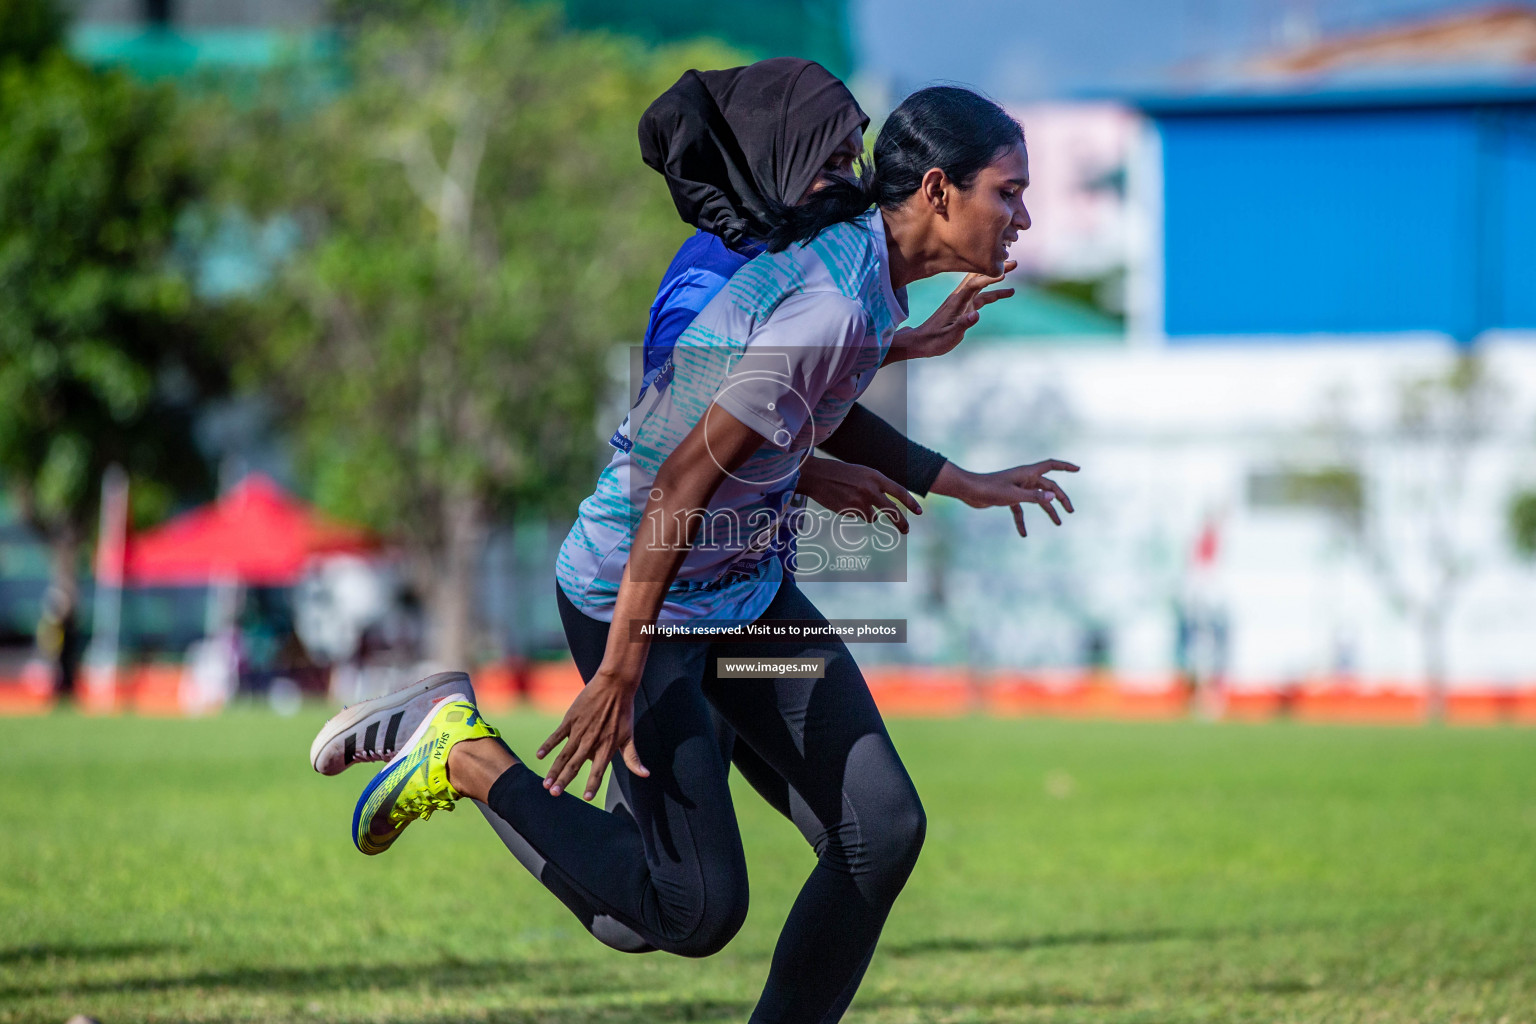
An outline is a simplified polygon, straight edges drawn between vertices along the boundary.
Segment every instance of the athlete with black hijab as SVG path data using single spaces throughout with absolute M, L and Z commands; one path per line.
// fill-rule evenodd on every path
M 640 151 L 646 164 L 663 175 L 680 217 L 698 231 L 681 245 L 664 275 L 651 310 L 643 347 L 643 372 L 637 400 L 649 389 L 665 389 L 673 370 L 669 358 L 677 338 L 741 267 L 765 251 L 767 238 L 783 228 L 791 210 L 834 179 L 852 179 L 864 151 L 863 134 L 870 120 L 844 83 L 814 61 L 782 56 L 731 69 L 687 72 L 647 108 L 639 123 Z M 955 496 L 977 507 L 1017 502 L 1015 476 L 1040 467 L 1022 467 L 999 474 L 974 474 L 911 439 L 860 403 L 855 403 L 835 431 L 818 446 L 833 459 L 809 456 L 801 464 L 794 490 L 833 512 L 868 519 L 883 514 L 903 529 L 907 520 L 891 495 L 916 514 L 922 510 L 909 492 Z M 1014 295 L 1012 287 L 985 291 L 1003 277 L 972 273 L 921 327 L 896 331 L 891 360 L 943 354 L 957 345 L 985 305 Z M 788 784 L 714 715 L 722 754 L 772 806 L 790 817 Z M 610 784 L 606 799 L 610 811 L 622 805 L 624 788 Z M 630 443 L 625 424 L 616 429 L 609 443 L 623 451 Z M 792 551 L 792 539 L 780 547 L 786 555 Z
M 843 82 L 815 62 L 785 56 L 725 70 L 688 71 L 647 109 L 639 125 L 643 161 L 663 175 L 681 219 L 699 229 L 678 250 L 660 285 L 645 336 L 641 392 L 669 380 L 668 357 L 677 338 L 738 269 L 765 250 L 765 238 L 782 229 L 792 209 L 833 179 L 850 179 L 863 152 L 863 133 L 870 121 Z M 921 513 L 910 493 L 952 495 L 976 507 L 1011 503 L 1019 468 L 998 474 L 973 474 L 907 437 L 858 402 L 819 448 L 839 461 L 810 457 L 802 464 L 796 490 L 832 511 L 868 518 L 882 510 L 904 528 L 903 510 L 887 496 L 892 494 L 910 511 Z M 888 361 L 944 354 L 958 345 L 985 305 L 1014 295 L 1011 288 L 983 291 L 1003 277 L 972 273 L 922 326 L 897 332 Z M 609 442 L 621 449 L 628 441 L 620 429 Z
M 366 786 L 353 815 L 353 839 L 362 853 L 381 854 L 414 822 L 469 796 L 491 807 L 531 848 L 540 879 L 595 932 L 607 921 L 654 947 L 683 956 L 709 956 L 733 937 L 747 913 L 745 862 L 710 708 L 714 708 L 790 787 L 790 816 L 816 851 L 818 861 L 789 914 L 752 1022 L 835 1022 L 850 1003 L 923 842 L 925 813 L 850 652 L 800 591 L 772 548 L 740 536 L 696 546 L 700 516 L 753 521 L 760 513 L 782 514 L 803 456 L 827 439 L 893 352 L 906 283 L 952 270 L 999 279 L 1009 244 L 1031 224 L 1021 198 L 1030 176 L 1021 127 L 996 105 L 966 90 L 945 88 L 914 93 L 891 115 L 876 146 L 874 177 L 831 181 L 768 228 L 767 253 L 744 266 L 676 341 L 673 378 L 642 407 L 560 551 L 557 596 L 572 651 L 587 685 L 536 756 L 565 744 L 541 779 L 484 722 L 461 673 L 430 679 L 407 691 L 412 702 L 457 684 L 458 692 L 429 706 L 385 769 Z M 719 621 L 806 622 L 805 640 L 785 645 L 733 639 L 654 643 L 655 625 Z M 820 658 L 821 677 L 736 680 L 719 676 L 720 657 Z M 1077 468 L 1054 460 L 1007 472 L 1008 503 L 1071 504 L 1047 472 Z M 619 757 L 626 806 L 610 814 L 563 792 L 588 760 L 587 800 Z M 404 732 L 399 712 L 378 704 L 351 717 L 358 732 Z M 787 360 L 785 377 L 738 374 L 764 361 Z M 316 768 L 335 761 L 317 738 Z

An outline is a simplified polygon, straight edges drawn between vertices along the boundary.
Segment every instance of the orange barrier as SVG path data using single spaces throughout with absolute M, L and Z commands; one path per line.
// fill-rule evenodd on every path
M 1228 691 L 1223 698 L 1222 718 L 1235 721 L 1260 721 L 1289 715 L 1295 694 L 1279 690 L 1244 690 L 1240 691 Z
M 871 680 L 871 694 L 883 715 L 921 717 L 951 717 L 972 713 L 981 710 L 982 693 L 979 680 L 962 670 L 939 668 L 915 668 L 884 674 L 878 686 Z
M 477 702 L 488 710 L 500 710 L 510 707 L 526 695 L 526 666 L 520 663 L 509 661 L 484 666 L 473 674 L 473 683 Z
M 0 715 L 16 715 L 39 714 L 51 710 L 55 702 L 53 681 L 48 667 L 37 660 L 27 664 L 18 678 L 0 681 Z
M 1427 696 L 1422 690 L 1411 690 L 1393 687 L 1365 690 L 1350 686 L 1326 684 L 1316 688 L 1303 689 L 1296 697 L 1291 710 L 1292 716 L 1301 721 L 1326 722 L 1418 723 L 1425 720 L 1429 711 Z
M 971 671 L 956 668 L 879 666 L 865 671 L 871 692 L 883 714 L 893 717 L 951 717 L 973 714 L 1155 720 L 1185 718 L 1196 711 L 1191 691 L 1175 677 L 1140 678 L 1079 670 Z M 1233 686 L 1202 700 L 1200 709 L 1228 721 L 1262 721 L 1286 718 L 1319 723 L 1418 724 L 1427 720 L 1428 700 L 1423 689 L 1406 684 L 1363 686 L 1357 679 L 1309 680 L 1284 686 Z M 115 677 L 83 671 L 77 693 L 78 708 L 88 714 L 134 713 L 161 717 L 191 714 L 183 685 L 182 665 L 155 663 L 123 667 Z M 540 662 L 509 660 L 484 666 L 473 674 L 479 702 L 497 712 L 524 705 L 552 715 L 563 713 L 584 685 L 572 661 Z M 1517 688 L 1487 686 L 1450 691 L 1446 700 L 1446 721 L 1468 725 L 1536 724 L 1536 685 Z M 0 678 L 0 715 L 44 714 L 57 703 L 46 667 L 33 662 L 17 678 Z
M 1183 717 L 1189 711 L 1187 691 L 1171 679 L 1148 680 L 1114 677 L 1104 673 L 1079 671 L 998 674 L 980 684 L 983 710 L 1000 715 L 1032 715 L 1156 719 Z M 882 684 L 881 675 L 875 674 L 869 679 L 872 690 Z
M 1489 689 L 1485 690 L 1462 690 L 1451 692 L 1447 697 L 1447 716 L 1450 721 L 1472 724 L 1496 724 L 1509 723 L 1536 724 L 1536 690 Z
M 125 702 L 136 714 L 159 717 L 178 717 L 189 713 L 182 694 L 183 668 L 178 664 L 152 663 L 125 668 L 121 674 L 120 684 Z
M 1150 720 L 1178 719 L 1192 714 L 1191 692 L 1173 677 L 1134 677 L 1071 670 L 984 673 L 941 667 L 874 667 L 864 673 L 882 714 L 894 717 L 951 717 L 973 714 Z M 1426 719 L 1429 704 L 1423 691 L 1403 685 L 1365 688 L 1351 681 L 1324 680 L 1307 685 L 1226 690 L 1213 701 L 1218 718 L 1239 721 L 1258 721 L 1289 717 L 1300 721 L 1416 724 Z M 572 662 L 490 665 L 476 674 L 476 689 L 488 707 L 506 708 L 522 702 L 546 713 L 564 713 L 583 684 Z M 1447 698 L 1447 720 L 1457 724 L 1536 723 L 1536 688 L 1457 690 Z
M 532 662 L 511 660 L 482 667 L 472 675 L 478 701 L 488 709 L 497 710 L 510 708 L 519 704 L 529 704 L 542 711 L 563 713 L 584 685 L 572 661 Z
M 549 713 L 563 714 L 583 687 L 584 683 L 573 661 L 538 663 L 531 666 L 528 699 L 535 708 Z

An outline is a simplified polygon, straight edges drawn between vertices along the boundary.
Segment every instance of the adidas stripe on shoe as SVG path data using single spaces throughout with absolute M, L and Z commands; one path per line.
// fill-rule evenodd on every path
M 454 671 L 435 674 L 396 691 L 346 707 L 325 724 L 314 739 L 310 753 L 312 768 L 324 775 L 336 775 L 355 763 L 389 761 L 398 752 L 401 741 L 410 736 L 444 699 L 456 695 L 474 703 L 474 692 L 467 673 Z

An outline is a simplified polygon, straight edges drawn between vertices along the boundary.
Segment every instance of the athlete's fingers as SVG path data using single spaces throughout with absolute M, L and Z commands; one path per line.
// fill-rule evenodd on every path
M 649 771 L 641 762 L 632 736 L 623 744 L 622 755 L 625 762 L 630 771 L 642 777 L 649 777 Z
M 1017 531 L 1021 537 L 1027 537 L 1027 533 L 1022 508 L 1020 504 L 1012 504 L 1011 508 Z
M 1029 497 L 1025 499 L 1042 507 L 1050 517 L 1055 525 L 1059 526 L 1063 524 L 1052 502 L 1054 495 L 1049 491 L 1037 490 L 1031 492 Z
M 999 300 L 1011 297 L 1016 293 L 1016 289 L 1010 287 L 983 292 L 977 295 L 973 301 L 973 307 L 978 310 L 986 305 Z
M 1044 464 L 1045 468 L 1040 471 L 1044 472 L 1055 471 L 1074 472 L 1078 472 L 1080 467 L 1072 463 L 1061 460 L 1051 459 Z
M 590 801 L 594 798 L 601 785 L 604 774 L 611 758 L 611 748 L 604 744 L 592 759 L 584 795 L 585 800 Z
M 990 275 L 975 273 L 968 274 L 957 287 L 952 295 L 968 292 L 973 295 L 989 285 L 1000 282 L 1017 267 L 1017 260 L 1007 259 L 1004 264 L 1003 270 L 1000 274 Z
M 566 717 L 549 737 L 543 743 L 536 752 L 537 759 L 541 760 L 562 740 L 569 736 L 571 721 L 568 712 Z
M 583 736 L 572 735 L 569 739 L 547 771 L 544 782 L 545 788 L 550 790 L 552 794 L 557 795 L 569 778 L 586 758 L 587 739 Z
M 966 275 L 951 293 L 951 298 L 962 297 L 968 303 L 972 297 L 990 284 L 1001 280 L 1001 276 L 985 275 L 973 272 Z
M 566 761 L 559 771 L 549 789 L 551 795 L 558 796 L 579 771 L 582 764 L 591 759 L 592 749 L 586 745 L 574 756 Z M 566 753 L 562 750 L 562 757 Z
M 947 301 L 957 301 L 968 307 L 974 300 L 978 293 L 987 287 L 1002 281 L 1005 274 L 995 275 L 987 275 L 976 273 L 968 273 L 951 293 Z
M 545 789 L 553 792 L 555 781 L 569 756 L 574 751 L 575 743 L 567 742 L 555 759 L 547 769 L 542 784 Z
M 922 515 L 922 508 L 908 489 L 898 484 L 893 480 L 883 474 L 876 472 L 880 488 L 883 493 L 895 497 L 903 503 L 909 510 L 918 515 Z
M 910 526 L 908 521 L 894 502 L 884 494 L 879 494 L 873 499 L 872 522 L 881 517 L 893 522 L 901 533 L 905 534 L 909 532 Z
M 1075 511 L 1069 498 L 1062 488 L 1054 481 L 1048 478 L 1042 477 L 1041 482 L 1053 492 L 1057 500 L 1060 501 L 1067 512 L 1071 513 Z

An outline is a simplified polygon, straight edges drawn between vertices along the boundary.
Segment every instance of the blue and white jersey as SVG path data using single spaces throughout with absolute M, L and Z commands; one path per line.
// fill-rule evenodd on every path
M 594 493 L 584 501 L 557 558 L 557 579 L 570 600 L 589 617 L 611 621 L 619 584 L 656 475 L 663 462 L 714 403 L 762 435 L 766 443 L 724 481 L 711 502 L 692 547 L 664 601 L 658 622 L 757 618 L 775 596 L 784 571 L 775 549 L 803 459 L 835 430 L 885 359 L 893 335 L 907 313 L 890 284 L 884 225 L 878 209 L 832 227 L 808 244 L 757 257 L 738 271 L 678 338 L 668 366 L 661 368 L 668 387 L 646 387 L 617 434 L 629 442 L 601 473 Z M 680 525 L 648 522 L 646 529 L 664 529 L 675 542 Z

